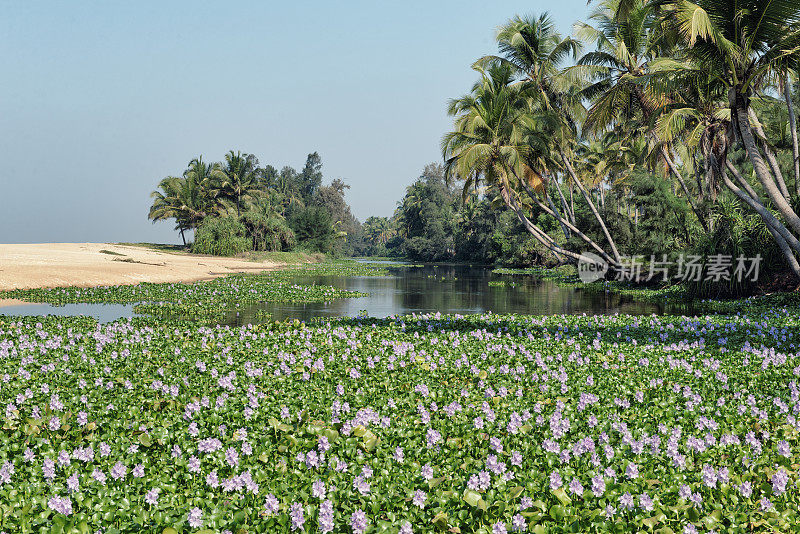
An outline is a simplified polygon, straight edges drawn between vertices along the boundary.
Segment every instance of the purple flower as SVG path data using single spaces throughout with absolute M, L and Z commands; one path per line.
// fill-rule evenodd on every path
M 773 491 L 776 495 L 780 495 L 784 493 L 789 479 L 788 475 L 784 469 L 780 469 L 775 472 L 771 478 L 771 482 L 773 487 Z
M 492 530 L 492 534 L 507 534 L 508 531 L 505 523 L 501 521 L 498 521 L 493 525 Z
M 265 499 L 264 507 L 266 512 L 268 516 L 274 515 L 278 512 L 279 506 L 279 502 L 273 494 L 268 494 Z
M 354 534 L 362 534 L 366 531 L 367 525 L 367 518 L 365 513 L 360 509 L 356 509 L 351 516 L 350 521 L 350 525 Z
M 229 466 L 233 467 L 237 467 L 239 463 L 239 456 L 237 452 L 233 447 L 229 447 L 225 453 L 225 459 Z
M 305 521 L 303 509 L 300 503 L 295 502 L 291 506 L 290 512 L 291 524 L 291 531 L 302 530 Z
M 549 477 L 550 481 L 550 489 L 555 490 L 561 487 L 564 484 L 560 475 L 557 471 L 552 471 Z
M 717 475 L 715 471 L 712 467 L 705 463 L 702 468 L 701 473 L 702 478 L 705 485 L 710 488 L 715 488 L 717 483 Z
M 414 505 L 423 509 L 426 498 L 426 493 L 419 489 L 414 492 L 412 501 Z
M 98 469 L 94 469 L 92 473 L 92 476 L 96 481 L 102 485 L 104 485 L 106 481 L 107 477 L 106 476 L 102 471 Z
M 791 456 L 791 448 L 786 440 L 781 440 L 778 444 L 777 451 L 778 449 L 778 454 L 782 456 L 787 458 Z
M 413 534 L 413 532 L 412 527 L 410 522 L 406 521 L 401 527 L 399 533 L 400 534 Z
M 318 520 L 319 529 L 320 533 L 325 534 L 332 532 L 334 527 L 334 514 L 332 501 L 326 499 L 320 506 Z
M 320 499 L 324 499 L 326 495 L 326 489 L 324 483 L 319 480 L 315 480 L 312 485 L 312 496 Z
M 606 485 L 603 477 L 598 475 L 592 478 L 592 487 L 591 489 L 595 497 L 600 497 L 604 494 L 606 489 Z
M 68 516 L 72 514 L 72 501 L 67 497 L 63 497 L 55 496 L 50 498 L 48 502 L 48 507 L 55 512 Z
M 132 475 L 136 478 L 140 478 L 144 477 L 145 473 L 144 467 L 142 463 L 135 465 L 132 471 Z
M 645 510 L 650 511 L 653 509 L 654 505 L 652 498 L 646 493 L 642 493 L 639 498 L 640 507 Z
M 125 477 L 127 473 L 127 467 L 123 464 L 121 462 L 117 462 L 112 468 L 110 472 L 111 477 L 115 480 L 121 479 Z
M 523 532 L 527 529 L 527 525 L 524 517 L 520 514 L 515 514 L 512 519 L 512 530 L 516 532 Z
M 634 507 L 634 500 L 632 495 L 628 492 L 627 492 L 621 496 L 619 500 L 621 507 L 628 510 L 632 510 Z
M 639 469 L 637 464 L 631 462 L 628 465 L 625 473 L 627 477 L 631 479 L 635 479 L 639 477 Z
M 429 428 L 426 433 L 427 447 L 430 448 L 434 448 L 438 443 L 442 441 L 442 436 L 438 431 Z
M 421 473 L 422 477 L 426 480 L 431 480 L 433 477 L 433 469 L 430 464 L 426 464 L 421 467 Z
M 197 528 L 202 526 L 203 522 L 202 521 L 202 511 L 197 507 L 196 507 L 189 511 L 188 517 L 188 521 L 189 525 L 193 528 Z
M 569 488 L 572 493 L 576 495 L 583 496 L 584 489 L 580 481 L 577 477 L 574 477 L 570 483 Z
M 158 496 L 161 488 L 153 488 L 145 494 L 144 500 L 148 504 L 152 506 L 158 506 Z
M 746 481 L 739 486 L 739 491 L 740 493 L 743 497 L 748 498 L 752 495 L 752 486 L 751 482 L 747 481 Z

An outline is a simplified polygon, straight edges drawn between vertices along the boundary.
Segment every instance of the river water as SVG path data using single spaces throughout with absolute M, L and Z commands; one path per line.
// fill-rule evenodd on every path
M 297 277 L 296 282 L 303 284 L 321 284 L 354 291 L 369 293 L 368 297 L 339 299 L 329 302 L 301 303 L 265 303 L 243 308 L 225 318 L 222 323 L 235 325 L 262 321 L 256 315 L 262 311 L 268 312 L 273 320 L 297 319 L 305 321 L 321 317 L 355 316 L 361 314 L 376 317 L 403 314 L 440 312 L 444 314 L 465 314 L 490 312 L 498 314 L 507 313 L 544 315 L 561 314 L 658 314 L 671 311 L 657 304 L 638 301 L 618 295 L 602 292 L 588 292 L 580 289 L 559 287 L 552 281 L 539 280 L 532 276 L 494 275 L 490 268 L 462 265 L 426 265 L 419 267 L 388 267 L 390 276 L 317 276 Z M 51 306 L 44 303 L 0 308 L 0 314 L 13 315 L 90 315 L 103 322 L 134 316 L 133 305 L 113 304 L 70 304 L 62 306 Z

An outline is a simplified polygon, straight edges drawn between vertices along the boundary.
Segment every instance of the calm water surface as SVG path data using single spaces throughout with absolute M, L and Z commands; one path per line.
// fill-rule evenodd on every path
M 355 316 L 365 312 L 368 316 L 379 317 L 401 314 L 422 313 L 464 314 L 490 312 L 495 313 L 542 314 L 659 314 L 668 311 L 658 304 L 639 302 L 614 294 L 587 292 L 573 288 L 560 288 L 552 281 L 538 280 L 530 276 L 492 275 L 491 268 L 460 265 L 427 265 L 422 267 L 389 267 L 390 276 L 376 277 L 350 277 L 318 276 L 297 278 L 299 283 L 328 285 L 343 289 L 369 293 L 369 297 L 337 300 L 323 303 L 264 303 L 231 315 L 226 320 L 231 324 L 242 324 L 254 321 L 256 312 L 262 310 L 269 312 L 275 320 L 294 319 L 307 320 L 319 317 Z M 490 286 L 489 281 L 506 281 L 506 286 Z
M 490 268 L 461 265 L 428 265 L 420 267 L 388 267 L 391 276 L 369 277 L 306 276 L 296 278 L 298 283 L 328 285 L 343 289 L 369 293 L 368 297 L 340 299 L 323 303 L 264 303 L 243 308 L 225 318 L 221 323 L 235 325 L 262 321 L 255 315 L 262 310 L 270 313 L 273 320 L 298 319 L 305 321 L 320 317 L 355 316 L 363 313 L 375 317 L 415 313 L 467 314 L 484 312 L 530 314 L 658 314 L 671 311 L 658 304 L 639 302 L 615 294 L 588 292 L 572 288 L 561 288 L 552 282 L 528 276 L 493 275 Z M 44 303 L 0 308 L 0 315 L 90 315 L 103 322 L 134 316 L 133 305 L 113 304 L 69 304 L 62 306 L 52 306 Z M 505 281 L 505 286 L 490 286 L 489 281 Z

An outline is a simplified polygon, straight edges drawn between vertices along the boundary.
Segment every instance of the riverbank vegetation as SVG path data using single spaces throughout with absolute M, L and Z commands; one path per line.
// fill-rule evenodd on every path
M 360 252 L 361 223 L 353 216 L 344 198 L 348 186 L 338 178 L 323 186 L 322 160 L 316 152 L 309 155 L 301 172 L 285 165 L 280 171 L 270 165 L 260 166 L 256 156 L 230 150 L 223 162 L 207 163 L 200 157 L 193 159 L 181 175 L 164 178 L 152 194 L 153 202 L 148 216 L 152 221 L 173 220 L 186 246 L 187 232 L 195 234 L 190 249 L 195 253 L 231 256 L 250 251 L 289 251 L 297 249 L 307 252 L 331 253 L 337 255 L 353 255 Z
M 443 138 L 444 169 L 429 166 L 410 188 L 392 218 L 365 220 L 365 238 L 378 254 L 400 254 L 420 260 L 464 260 L 525 266 L 576 263 L 582 251 L 594 252 L 610 265 L 610 276 L 624 268 L 625 257 L 660 258 L 681 253 L 707 259 L 713 255 L 763 257 L 761 279 L 781 279 L 783 288 L 793 288 L 798 284 L 800 242 L 797 209 L 800 183 L 795 110 L 800 102 L 797 79 L 800 8 L 793 2 L 698 3 L 615 0 L 596 3 L 588 20 L 575 23 L 575 37 L 560 36 L 548 15 L 511 18 L 497 33 L 498 53 L 475 59 L 477 81 L 469 92 L 449 104 L 455 128 Z M 745 294 L 756 287 L 729 280 L 682 284 L 698 296 Z M 461 183 L 459 192 L 448 184 Z
M 771 289 L 794 289 L 800 281 L 800 215 L 800 167 L 795 110 L 800 103 L 797 76 L 800 10 L 793 2 L 731 4 L 611 0 L 596 3 L 588 20 L 575 22 L 574 37 L 560 36 L 548 14 L 513 17 L 497 31 L 497 53 L 475 59 L 476 82 L 468 93 L 448 103 L 454 129 L 442 138 L 443 165 L 431 163 L 408 189 L 392 217 L 370 217 L 361 224 L 349 212 L 341 180 L 322 187 L 321 159 L 312 153 L 302 171 L 259 166 L 253 156 L 230 152 L 222 163 L 210 165 L 195 159 L 182 177 L 165 179 L 156 193 L 151 219 L 175 218 L 181 231 L 196 229 L 194 251 L 234 255 L 245 250 L 289 250 L 296 246 L 327 252 L 402 257 L 415 261 L 464 261 L 517 266 L 576 264 L 585 250 L 599 256 L 609 267 L 608 278 L 624 270 L 627 258 L 676 262 L 676 256 L 761 258 L 760 279 L 773 281 Z M 699 297 L 753 294 L 760 286 L 731 279 L 681 281 L 688 293 Z

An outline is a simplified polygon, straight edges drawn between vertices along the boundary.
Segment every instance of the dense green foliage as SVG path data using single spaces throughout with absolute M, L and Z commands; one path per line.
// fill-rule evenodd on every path
M 269 164 L 261 168 L 255 155 L 230 151 L 221 163 L 205 164 L 201 157 L 191 161 L 183 176 L 164 178 L 152 195 L 154 201 L 148 216 L 154 221 L 173 219 L 185 242 L 185 231 L 196 231 L 192 251 L 221 255 L 233 255 L 247 250 L 264 251 L 288 251 L 296 247 L 311 252 L 325 252 L 340 255 L 352 255 L 362 253 L 361 223 L 352 215 L 344 198 L 347 185 L 337 178 L 329 185 L 323 187 L 322 160 L 316 152 L 309 155 L 301 173 L 287 166 L 279 172 Z
M 0 448 L 0 528 L 15 532 L 186 532 L 408 532 L 453 531 L 487 534 L 524 527 L 531 532 L 616 532 L 647 531 L 789 532 L 798 521 L 796 492 L 798 453 L 796 358 L 800 320 L 787 309 L 734 317 L 613 317 L 431 316 L 390 319 L 346 319 L 314 325 L 256 325 L 210 328 L 179 322 L 119 322 L 102 326 L 83 318 L 1 318 L 0 335 L 4 440 Z
M 198 227 L 192 249 L 195 253 L 225 256 L 232 256 L 252 249 L 252 243 L 247 234 L 247 227 L 232 216 L 223 216 L 221 217 L 208 217 Z

